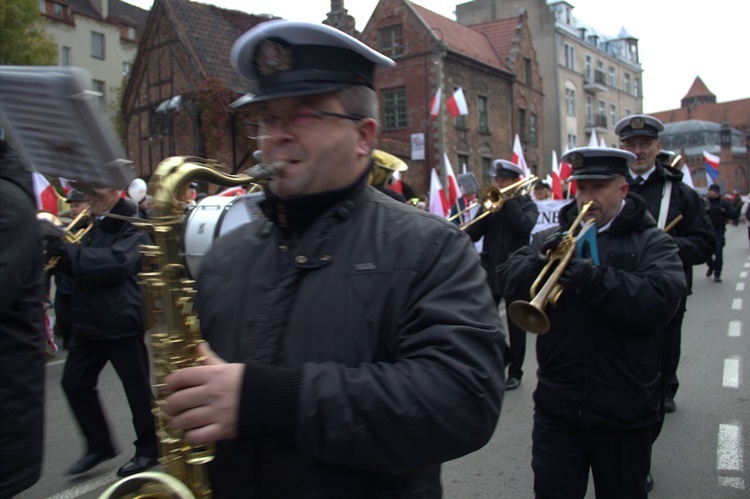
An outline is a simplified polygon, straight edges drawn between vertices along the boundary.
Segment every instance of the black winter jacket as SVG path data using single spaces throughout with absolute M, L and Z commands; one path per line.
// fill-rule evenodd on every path
M 33 485 L 40 476 L 43 451 L 44 395 L 45 381 L 45 350 L 43 264 L 42 246 L 35 214 L 36 208 L 31 176 L 22 166 L 18 158 L 5 141 L 0 140 L 0 497 L 10 497 Z
M 657 162 L 654 171 L 642 185 L 630 184 L 630 191 L 642 197 L 646 201 L 648 212 L 658 221 L 661 202 L 667 180 L 672 181 L 672 192 L 666 222 L 666 226 L 680 215 L 684 218 L 668 232 L 673 238 L 678 247 L 687 282 L 687 291 L 690 292 L 692 285 L 692 266 L 705 263 L 715 250 L 716 240 L 710 221 L 704 212 L 702 199 L 694 190 L 682 181 L 682 172 L 668 166 L 664 166 Z M 628 181 L 633 182 L 629 175 Z
M 524 246 L 529 244 L 531 233 L 538 219 L 539 211 L 535 202 L 527 194 L 517 198 L 506 201 L 501 210 L 490 214 L 467 228 L 466 232 L 471 238 L 475 242 L 484 237 L 481 259 L 483 266 L 487 272 L 488 282 L 494 295 L 501 295 L 499 268 L 507 259 L 511 253 Z M 478 217 L 484 210 L 480 209 L 476 216 Z
M 590 289 L 566 288 L 556 306 L 545 308 L 552 326 L 549 332 L 537 338 L 538 384 L 534 397 L 536 410 L 583 427 L 619 429 L 647 427 L 658 417 L 661 329 L 673 317 L 685 287 L 684 275 L 673 239 L 656 227 L 641 198 L 628 194 L 625 205 L 608 230 L 598 234 L 597 241 L 600 266 L 598 278 Z M 534 236 L 531 245 L 513 254 L 503 267 L 505 298 L 529 300 L 529 289 L 541 266 L 539 257 L 542 243 L 552 232 L 567 229 L 577 215 L 577 205 L 571 202 L 560 210 L 561 227 L 544 230 Z
M 141 255 L 139 249 L 141 245 L 150 243 L 148 235 L 134 226 L 128 221 L 109 217 L 96 221 L 93 227 L 84 237 L 80 245 L 68 245 L 57 267 L 61 273 L 73 279 L 71 298 L 71 319 L 74 337 L 87 340 L 111 340 L 144 334 L 143 302 L 137 275 L 140 270 Z M 124 199 L 120 199 L 110 213 L 126 216 L 136 216 L 136 206 Z
M 204 336 L 219 355 L 228 361 L 246 363 L 239 419 L 239 439 L 220 443 L 213 471 L 216 497 L 419 498 L 440 497 L 440 464 L 482 447 L 493 434 L 500 410 L 504 384 L 499 317 L 471 240 L 447 221 L 393 200 L 366 185 L 359 185 L 318 215 L 309 217 L 301 230 L 289 229 L 262 218 L 219 238 L 204 259 L 198 280 L 198 304 Z M 278 221 L 288 218 L 268 208 L 267 212 Z

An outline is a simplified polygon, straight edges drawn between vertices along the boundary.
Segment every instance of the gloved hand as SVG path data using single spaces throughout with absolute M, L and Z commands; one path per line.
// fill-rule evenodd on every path
M 560 284 L 567 288 L 575 288 L 582 294 L 591 296 L 595 293 L 601 280 L 602 276 L 601 268 L 593 264 L 592 260 L 580 258 L 572 258 L 560 278 Z
M 563 239 L 563 232 L 556 230 L 546 236 L 542 242 L 541 249 L 541 253 L 546 255 L 549 249 L 550 250 L 554 251 L 559 245 Z
M 512 198 L 504 201 L 502 208 L 502 210 L 508 217 L 515 218 L 520 218 L 523 214 L 520 204 L 516 199 Z
M 60 257 L 66 252 L 66 248 L 67 244 L 62 238 L 53 237 L 49 237 L 47 240 L 47 247 L 46 254 L 48 258 Z

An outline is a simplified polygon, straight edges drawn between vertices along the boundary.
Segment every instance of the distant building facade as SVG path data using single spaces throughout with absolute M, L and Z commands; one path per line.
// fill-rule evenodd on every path
M 430 172 L 433 167 L 443 176 L 443 152 L 447 157 L 455 173 L 471 170 L 481 183 L 489 180 L 488 173 L 493 160 L 500 158 L 510 159 L 515 132 L 526 138 L 529 147 L 525 157 L 530 167 L 537 169 L 543 145 L 543 112 L 541 80 L 526 16 L 517 15 L 472 29 L 405 0 L 380 0 L 360 37 L 363 42 L 395 60 L 395 68 L 377 68 L 376 84 L 381 106 L 382 128 L 379 147 L 402 158 L 410 167 L 402 178 L 418 195 L 429 191 Z M 468 108 L 468 115 L 451 118 L 444 103 L 458 88 L 462 89 Z M 437 117 L 430 117 L 430 105 L 439 88 L 442 95 Z
M 120 93 L 125 81 L 129 75 L 138 50 L 138 46 L 147 17 L 148 11 L 119 0 L 40 0 L 39 4 L 41 14 L 46 20 L 46 31 L 54 37 L 58 51 L 58 64 L 64 66 L 74 66 L 88 70 L 91 75 L 90 88 L 100 94 L 97 100 L 100 111 L 107 116 L 106 122 L 110 124 L 112 133 L 118 131 L 113 122 L 119 118 L 120 102 Z
M 718 103 L 715 95 L 706 86 L 700 77 L 696 77 L 691 87 L 681 101 L 681 108 L 649 114 L 665 122 L 665 129 L 662 135 L 662 148 L 682 154 L 689 167 L 696 187 L 705 187 L 706 183 L 703 160 L 703 151 L 719 156 L 721 161 L 719 182 L 725 192 L 739 191 L 746 194 L 750 189 L 750 98 Z
M 501 19 L 527 12 L 541 77 L 543 83 L 545 124 L 544 129 L 544 151 L 545 165 L 550 164 L 553 149 L 560 155 L 567 148 L 587 146 L 593 133 L 611 147 L 618 142 L 613 127 L 619 119 L 625 116 L 642 112 L 643 102 L 643 89 L 642 70 L 638 56 L 638 40 L 623 30 L 615 37 L 606 36 L 575 18 L 573 5 L 565 1 L 551 0 L 474 0 L 456 6 L 457 21 L 469 26 L 477 25 L 491 19 Z

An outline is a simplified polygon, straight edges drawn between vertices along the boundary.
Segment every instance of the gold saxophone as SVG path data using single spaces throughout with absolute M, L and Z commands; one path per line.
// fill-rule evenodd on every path
M 203 180 L 226 187 L 264 183 L 278 171 L 283 162 L 256 165 L 240 175 L 229 175 L 221 172 L 216 162 L 190 157 L 172 157 L 161 162 L 150 182 L 154 193 L 154 217 L 147 223 L 139 222 L 135 224 L 151 233 L 154 244 L 141 247 L 142 258 L 142 272 L 138 275 L 143 292 L 147 327 L 151 333 L 155 386 L 155 414 L 160 459 L 167 473 L 149 471 L 125 478 L 110 486 L 99 499 L 205 499 L 213 496 L 206 465 L 214 458 L 214 446 L 192 446 L 184 440 L 182 432 L 169 427 L 169 417 L 162 410 L 165 400 L 163 379 L 170 373 L 186 367 L 199 365 L 203 359 L 197 355 L 196 348 L 201 340 L 198 318 L 193 310 L 194 288 L 195 281 L 191 280 L 180 256 L 180 236 L 186 205 L 176 197 L 192 181 Z

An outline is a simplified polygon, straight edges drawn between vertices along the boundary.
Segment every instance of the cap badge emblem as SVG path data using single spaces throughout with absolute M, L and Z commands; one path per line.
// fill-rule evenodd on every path
M 256 52 L 255 60 L 257 69 L 260 74 L 267 77 L 276 73 L 291 70 L 294 62 L 291 49 L 271 40 L 265 40 L 260 43 Z
M 568 156 L 569 161 L 573 168 L 580 168 L 584 166 L 584 159 L 582 155 L 577 153 L 573 153 Z
M 643 129 L 645 126 L 645 121 L 644 119 L 639 117 L 640 118 L 635 118 L 631 119 L 630 124 L 631 128 L 634 129 Z

